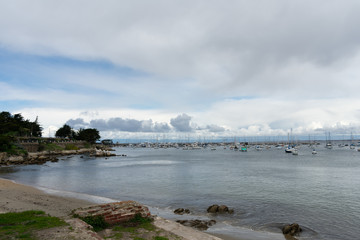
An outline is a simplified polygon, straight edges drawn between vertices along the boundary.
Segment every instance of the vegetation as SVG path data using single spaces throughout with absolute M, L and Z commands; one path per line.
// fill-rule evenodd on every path
M 143 240 L 147 239 L 158 240 L 170 240 L 166 237 L 160 236 L 164 231 L 155 227 L 152 223 L 152 219 L 143 217 L 138 213 L 135 217 L 127 222 L 125 222 L 111 228 L 111 234 L 104 236 L 105 239 L 109 238 L 114 239 L 122 239 L 125 237 L 129 237 L 135 240 Z M 171 239 L 179 239 L 175 234 Z
M 41 133 L 42 129 L 38 122 L 38 118 L 33 122 L 32 123 L 29 119 L 25 120 L 20 113 L 18 114 L 13 115 L 10 113 L 4 111 L 0 113 L 0 135 L 16 136 L 23 137 L 41 137 Z
M 86 141 L 87 142 L 91 144 L 93 144 L 98 140 L 100 139 L 99 131 L 97 129 L 91 128 L 86 129 L 80 128 L 76 133 L 69 125 L 65 124 L 60 128 L 56 131 L 55 136 L 58 137 L 73 139 Z
M 55 227 L 68 225 L 64 221 L 58 218 L 47 215 L 42 211 L 24 211 L 26 212 L 12 213 L 8 213 L 0 214 L 0 239 L 34 239 L 33 232 L 38 230 Z
M 77 133 L 75 138 L 78 140 L 83 140 L 88 142 L 92 144 L 94 144 L 96 141 L 100 139 L 99 131 L 96 129 L 91 128 L 87 129 L 82 129 L 81 127 Z
M 66 124 L 64 124 L 63 127 L 60 128 L 56 131 L 55 136 L 55 137 L 68 138 L 74 138 L 75 134 L 74 130 L 68 125 Z
M 24 119 L 21 114 L 17 114 L 13 115 L 10 113 L 4 111 L 0 113 L 0 152 L 6 152 L 10 154 L 22 154 L 26 153 L 26 152 L 14 144 L 16 137 L 41 137 L 41 133 L 42 129 L 39 124 L 37 119 L 33 122 Z
M 72 144 L 66 144 L 65 146 L 65 150 L 79 150 L 79 149 L 76 145 Z
M 59 151 L 63 150 L 63 148 L 54 143 L 43 143 L 39 144 L 38 152 L 39 151 Z
M 105 220 L 103 216 L 89 216 L 85 217 L 73 216 L 79 218 L 93 227 L 94 231 L 98 232 L 108 227 L 109 226 L 107 222 Z

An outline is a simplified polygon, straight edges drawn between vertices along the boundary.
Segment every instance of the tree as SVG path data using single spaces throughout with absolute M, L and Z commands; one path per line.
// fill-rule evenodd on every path
M 100 139 L 99 131 L 96 129 L 88 128 L 90 129 L 84 129 L 80 128 L 76 135 L 76 139 L 79 140 L 83 140 L 93 144 L 94 143 L 98 140 Z
M 56 137 L 60 137 L 65 138 L 65 137 L 72 138 L 74 136 L 74 132 L 70 126 L 66 124 L 64 124 L 63 127 L 62 127 L 56 131 L 55 135 Z
M 32 123 L 29 119 L 25 120 L 24 119 L 20 113 L 13 115 L 12 115 L 8 112 L 1 112 L 0 115 L 0 134 L 3 134 L 15 136 L 30 136 L 41 137 L 41 133 L 42 129 L 39 124 L 37 119 L 33 122 Z

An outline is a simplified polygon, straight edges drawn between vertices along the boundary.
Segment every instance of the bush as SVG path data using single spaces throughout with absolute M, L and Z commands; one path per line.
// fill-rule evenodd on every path
M 105 220 L 103 216 L 89 216 L 85 217 L 80 217 L 80 219 L 92 226 L 96 232 L 100 231 L 108 227 L 109 225 Z
M 9 136 L 1 135 L 0 136 L 0 152 L 6 152 L 12 148 L 12 144 L 13 138 Z
M 65 150 L 79 150 L 79 149 L 76 145 L 72 144 L 66 144 L 65 146 Z

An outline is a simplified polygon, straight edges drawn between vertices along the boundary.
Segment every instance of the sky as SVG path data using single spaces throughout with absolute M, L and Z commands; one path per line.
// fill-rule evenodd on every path
M 27 119 L 34 121 L 37 116 L 43 129 L 43 136 L 54 136 L 57 129 L 66 124 L 74 128 L 97 128 L 102 137 L 115 139 L 149 137 L 183 138 L 193 136 L 212 138 L 223 136 L 285 136 L 291 131 L 297 135 L 323 135 L 328 131 L 336 135 L 360 134 L 360 27 L 360 2 L 356 0 L 320 0 L 316 1 L 262 0 L 196 0 L 108 1 L 93 0 L 63 1 L 35 0 L 0 0 L 0 110 L 21 114 Z

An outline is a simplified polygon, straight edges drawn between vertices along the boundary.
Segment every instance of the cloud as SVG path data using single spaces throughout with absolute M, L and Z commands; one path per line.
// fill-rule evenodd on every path
M 101 131 L 115 131 L 136 132 L 168 132 L 170 131 L 170 127 L 165 123 L 153 123 L 152 119 L 148 120 L 125 119 L 118 117 L 116 118 L 111 118 L 107 120 L 101 119 L 95 119 L 90 121 L 89 126 L 93 128 L 95 128 Z
M 274 96 L 285 94 L 300 96 L 306 94 L 311 96 L 333 94 L 339 95 L 350 85 L 345 82 L 344 88 L 337 89 L 338 73 L 351 71 L 348 64 L 354 62 L 359 53 L 360 43 L 360 34 L 354 22 L 359 22 L 360 18 L 359 12 L 360 6 L 356 0 L 338 1 L 315 2 L 309 0 L 298 2 L 284 0 L 268 1 L 230 1 L 226 4 L 215 1 L 182 1 L 168 2 L 164 1 L 140 2 L 127 1 L 123 2 L 110 1 L 103 5 L 96 1 L 64 1 L 60 3 L 37 0 L 30 2 L 17 0 L 1 4 L 0 17 L 0 44 L 6 48 L 31 54 L 47 56 L 61 56 L 72 59 L 89 61 L 101 59 L 119 66 L 123 66 L 156 76 L 151 83 L 169 81 L 175 83 L 180 79 L 192 79 L 197 85 L 215 94 L 224 93 L 228 94 Z M 295 87 L 282 92 L 282 87 L 290 81 L 300 83 Z M 333 92 L 317 91 L 325 86 Z M 106 13 L 99 15 L 99 8 Z M 307 84 L 311 84 L 313 88 L 308 88 Z
M 75 129 L 86 128 L 90 125 L 83 120 L 85 119 L 79 118 L 75 119 L 71 119 L 69 120 L 64 124 L 66 124 Z
M 175 131 L 184 132 L 191 132 L 194 130 L 190 125 L 191 117 L 184 113 L 180 115 L 179 114 L 176 118 L 172 118 L 170 121 L 170 124 L 177 130 Z
M 217 133 L 224 132 L 225 130 L 225 128 L 223 127 L 212 124 L 210 125 L 209 125 L 205 128 L 210 132 Z
M 195 134 L 199 133 L 234 134 L 282 134 L 291 128 L 298 132 L 310 132 L 316 129 L 330 129 L 337 128 L 346 130 L 346 126 L 358 126 L 360 117 L 358 112 L 360 81 L 360 31 L 355 23 L 360 21 L 360 5 L 357 0 L 290 1 L 286 0 L 261 1 L 231 0 L 225 4 L 220 1 L 164 1 L 160 0 L 148 1 L 78 1 L 15 0 L 0 2 L 0 104 L 18 112 L 28 106 L 27 113 L 31 116 L 39 115 L 39 120 L 50 126 L 62 124 L 69 119 L 80 126 L 91 124 L 107 131 L 115 130 L 129 133 L 178 132 Z M 130 112 L 135 114 L 124 114 L 123 110 Z M 183 112 L 188 114 L 176 115 Z

